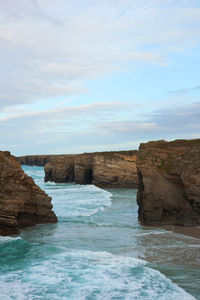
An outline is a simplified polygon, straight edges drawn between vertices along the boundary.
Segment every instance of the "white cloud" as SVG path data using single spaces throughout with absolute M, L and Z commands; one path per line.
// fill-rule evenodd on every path
M 112 0 L 108 1 L 87 1 L 76 0 L 72 2 L 61 0 L 57 1 L 49 0 L 32 0 L 28 1 L 20 0 L 13 1 L 9 0 L 1 0 L 0 5 L 0 41 L 1 49 L 0 61 L 1 65 L 0 76 L 0 107 L 21 103 L 26 103 L 40 99 L 47 99 L 51 97 L 81 93 L 86 91 L 83 80 L 94 78 L 114 70 L 129 69 L 134 69 L 135 64 L 148 63 L 166 66 L 168 62 L 168 55 L 176 51 L 182 51 L 197 44 L 200 39 L 199 25 L 200 21 L 200 8 L 195 6 L 193 1 L 153 1 Z
M 32 112 L 22 114 L 14 115 L 0 122 L 1 142 L 5 147 L 18 155 L 35 153 L 79 153 L 85 151 L 118 150 L 135 148 L 141 142 L 152 140 L 163 139 L 170 140 L 178 138 L 191 138 L 199 136 L 200 128 L 200 103 L 187 104 L 169 108 L 162 109 L 144 113 L 136 118 L 138 106 L 133 104 L 120 102 L 112 103 L 96 103 L 74 107 L 69 105 L 48 111 Z
M 200 7 L 196 1 L 188 0 L 134 0 L 76 0 L 72 1 L 60 0 L 0 0 L 0 111 L 1 143 L 9 149 L 13 149 L 18 153 L 30 153 L 30 149 L 37 153 L 41 147 L 40 152 L 58 152 L 62 149 L 81 149 L 94 149 L 108 146 L 110 150 L 133 141 L 174 137 L 178 134 L 182 136 L 191 136 L 198 135 L 199 127 L 199 105 L 190 105 L 177 107 L 179 102 L 187 101 L 186 96 L 173 100 L 160 101 L 158 97 L 146 104 L 148 112 L 137 115 L 135 111 L 140 108 L 138 104 L 125 103 L 129 96 L 128 92 L 121 102 L 116 102 L 109 103 L 109 96 L 98 101 L 107 101 L 108 103 L 99 102 L 91 96 L 87 102 L 95 102 L 85 106 L 86 93 L 90 93 L 88 80 L 99 79 L 106 75 L 123 71 L 134 75 L 132 79 L 142 79 L 132 83 L 134 88 L 138 84 L 143 89 L 142 81 L 145 74 L 139 74 L 136 70 L 154 65 L 158 68 L 167 68 L 171 62 L 170 58 L 172 54 L 187 51 L 197 46 L 200 41 Z M 200 90 L 197 85 L 195 88 L 183 89 L 178 94 Z M 81 100 L 83 105 L 74 102 L 75 96 L 83 94 Z M 174 107 L 169 109 L 172 102 Z M 165 108 L 158 111 L 158 107 Z
M 94 118 L 99 117 L 103 115 L 109 118 L 114 114 L 128 111 L 137 110 L 140 105 L 136 103 L 131 103 L 133 104 L 121 102 L 102 102 L 82 105 L 78 106 L 74 106 L 66 105 L 62 106 L 63 102 L 61 102 L 61 106 L 51 109 L 43 111 L 19 111 L 15 114 L 11 114 L 9 108 L 8 115 L 4 117 L 0 118 L 0 122 L 5 122 L 9 120 L 16 119 L 24 118 L 32 116 L 33 117 L 44 120 L 55 120 L 59 121 L 65 118 L 72 119 L 78 117 L 78 118 L 87 117 Z M 29 118 L 28 121 L 29 123 Z
M 160 65 L 167 66 L 168 64 L 167 60 L 167 56 L 162 54 L 150 53 L 140 53 L 134 52 L 136 53 L 131 53 L 127 55 L 127 59 L 130 60 L 130 59 L 138 61 L 146 62 L 154 64 L 158 64 Z
M 144 113 L 141 117 L 136 120 L 113 121 L 99 122 L 97 125 L 98 130 L 104 132 L 107 136 L 112 135 L 118 136 L 120 140 L 120 136 L 126 136 L 130 141 L 131 136 L 134 140 L 146 139 L 144 140 L 166 139 L 187 138 L 198 137 L 200 129 L 200 103 L 198 102 L 196 103 L 180 105 L 179 106 L 156 110 L 149 112 Z

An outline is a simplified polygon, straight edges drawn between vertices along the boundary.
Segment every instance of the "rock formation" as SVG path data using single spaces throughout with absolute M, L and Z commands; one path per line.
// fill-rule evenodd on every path
M 129 151 L 122 153 L 112 153 L 106 152 L 102 154 L 96 154 L 93 159 L 93 184 L 103 187 L 106 187 L 137 188 L 137 181 L 138 183 L 136 164 L 137 155 L 137 151 Z
M 74 155 L 66 157 L 59 156 L 61 157 L 52 160 L 48 163 L 45 166 L 45 182 L 49 181 L 53 181 L 57 183 L 69 182 L 73 182 L 74 180 Z
M 101 187 L 138 187 L 137 201 L 139 206 L 139 220 L 143 223 L 149 225 L 162 225 L 166 224 L 189 225 L 200 225 L 200 139 L 197 140 L 178 140 L 171 142 L 161 141 L 151 142 L 144 144 L 140 144 L 140 151 L 128 151 L 88 153 L 73 155 L 55 155 L 43 156 L 45 155 L 18 157 L 19 162 L 31 165 L 45 165 L 45 181 L 63 182 L 73 182 L 81 184 L 88 184 L 92 183 Z
M 41 223 L 53 223 L 57 222 L 57 218 L 52 210 L 51 199 L 34 183 L 33 179 L 26 175 L 21 168 L 20 165 L 13 156 L 11 156 L 9 152 L 0 152 L 0 235 L 6 235 L 15 234 L 19 233 L 19 229 L 23 227 L 30 226 Z
M 63 157 L 68 155 L 26 155 L 28 156 L 24 156 L 16 157 L 16 160 L 22 165 L 27 165 L 34 166 L 32 165 L 39 166 L 43 166 L 48 162 L 55 158 Z
M 88 184 L 92 183 L 98 186 L 105 187 L 137 187 L 137 172 L 136 167 L 137 151 L 123 151 L 119 152 L 106 152 L 88 153 L 77 155 L 71 155 L 65 158 L 65 156 L 52 160 L 44 166 L 45 172 L 45 181 L 64 182 L 73 182 L 81 184 Z
M 172 224 L 190 226 L 200 224 L 200 139 L 196 140 L 178 140 L 171 142 L 162 141 L 150 142 L 145 144 L 141 144 L 139 149 L 137 166 L 138 172 L 139 186 L 137 198 L 137 202 L 139 206 L 139 220 L 143 223 L 149 225 L 153 225 Z
M 85 153 L 86 154 L 81 154 L 76 156 L 74 159 L 74 182 L 78 184 L 91 184 L 93 180 L 93 157 L 94 155 L 90 153 L 89 154 Z

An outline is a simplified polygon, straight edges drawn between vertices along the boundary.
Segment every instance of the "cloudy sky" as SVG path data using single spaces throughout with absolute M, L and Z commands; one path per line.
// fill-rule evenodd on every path
M 15 155 L 62 153 L 76 153 L 107 150 L 137 149 L 140 142 L 161 139 L 171 140 L 179 138 L 200 138 L 200 0 L 194 0 L 56 0 L 0 0 L 0 150 L 9 150 Z

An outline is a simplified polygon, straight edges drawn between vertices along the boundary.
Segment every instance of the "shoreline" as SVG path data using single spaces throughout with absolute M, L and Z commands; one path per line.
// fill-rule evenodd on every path
M 171 231 L 176 233 L 181 234 L 195 238 L 200 239 L 200 226 L 186 226 L 170 225 L 166 225 L 162 227 L 167 230 L 171 230 Z

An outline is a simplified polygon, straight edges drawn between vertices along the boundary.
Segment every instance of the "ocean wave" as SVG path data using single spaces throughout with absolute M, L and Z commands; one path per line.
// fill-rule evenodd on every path
M 66 212 L 66 213 L 62 215 L 65 217 L 89 217 L 96 214 L 97 213 L 102 209 L 100 208 L 96 208 L 98 209 L 93 209 L 92 211 L 92 209 L 85 211 L 86 212 L 80 210 L 74 211 L 74 210 L 70 212 Z
M 143 232 L 136 234 L 136 236 L 141 236 L 156 235 L 171 234 L 172 232 L 173 231 L 169 231 L 157 230 L 151 230 L 153 231 Z
M 146 261 L 130 257 L 114 255 L 108 252 L 99 252 L 83 250 L 72 250 L 63 253 L 57 254 L 45 260 L 36 262 L 30 265 L 27 265 L 23 272 L 17 271 L 12 274 L 3 274 L 0 278 L 0 283 L 1 295 L 3 299 L 50 299 L 54 300 L 61 299 L 68 299 L 72 300 L 83 299 L 104 299 L 108 300 L 112 299 L 143 300 L 191 300 L 195 298 L 188 294 L 158 271 L 148 267 Z
M 51 186 L 47 191 L 50 196 L 51 196 L 53 200 L 53 204 L 55 212 L 59 218 L 79 217 L 89 217 L 100 212 L 105 210 L 105 208 L 111 206 L 112 202 L 111 197 L 112 199 L 112 194 L 97 187 L 93 185 L 67 185 L 67 184 L 62 187 L 57 188 L 57 186 Z
M 19 240 L 21 240 L 21 237 L 16 237 L 4 236 L 0 236 L 0 245 L 3 244 L 13 242 Z

